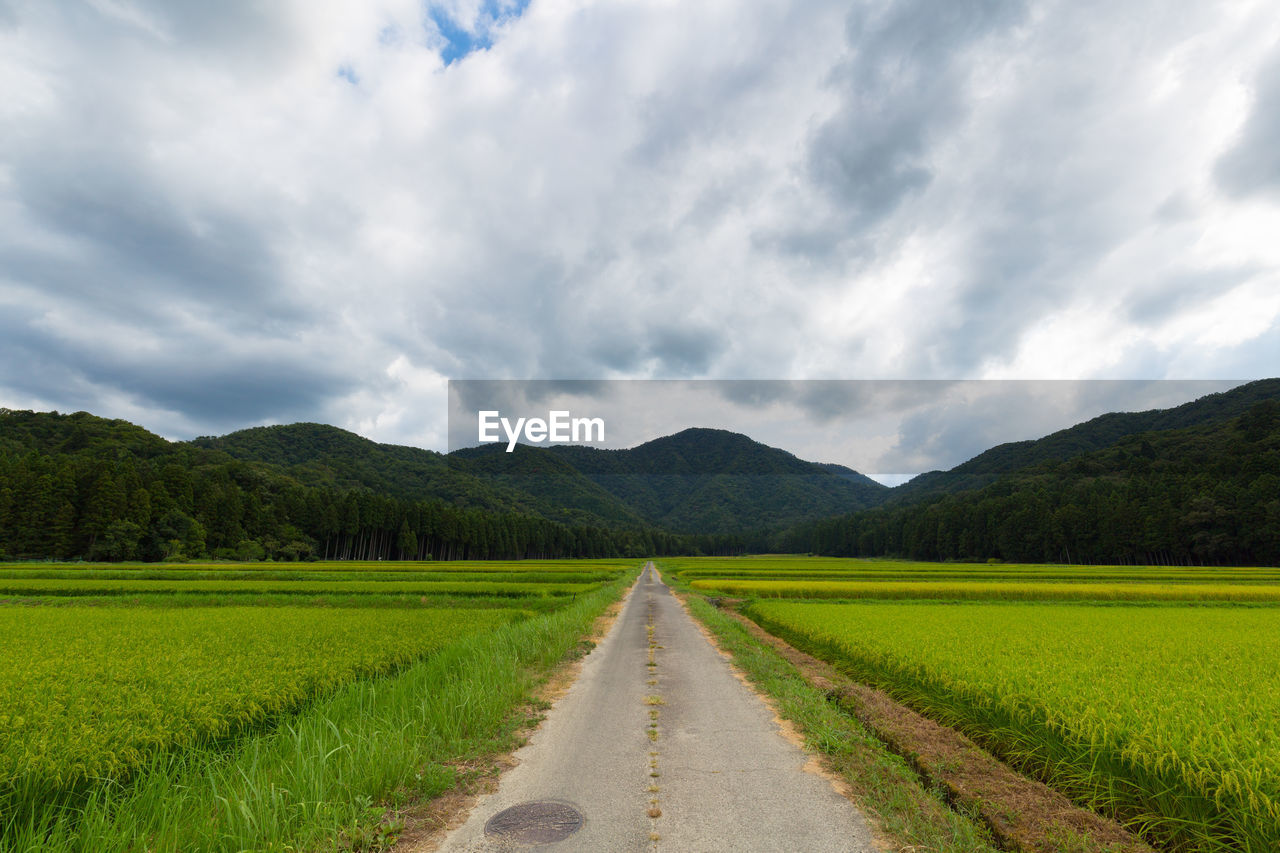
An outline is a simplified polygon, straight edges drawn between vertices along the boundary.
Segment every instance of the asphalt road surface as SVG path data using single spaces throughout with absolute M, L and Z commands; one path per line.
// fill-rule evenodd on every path
M 580 676 L 517 755 L 518 764 L 503 777 L 496 792 L 481 799 L 465 823 L 444 839 L 442 851 L 651 851 L 682 853 L 717 851 L 809 853 L 875 850 L 864 818 L 827 780 L 803 770 L 808 756 L 782 736 L 770 710 L 734 676 L 726 660 L 713 649 L 649 563 L 609 633 L 584 660 Z

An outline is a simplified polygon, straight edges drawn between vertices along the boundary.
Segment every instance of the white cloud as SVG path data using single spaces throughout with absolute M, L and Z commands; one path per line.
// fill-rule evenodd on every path
M 194 4 L 101 0 L 91 5 L 21 3 L 0 17 L 0 385 L 6 402 L 82 408 L 180 432 L 215 432 L 259 422 L 322 418 L 382 440 L 439 445 L 444 432 L 443 377 L 1022 377 L 1268 375 L 1279 336 L 1275 196 L 1221 190 L 1217 163 L 1242 140 L 1261 146 L 1270 125 L 1256 118 L 1280 31 L 1280 13 L 1269 3 L 1185 4 L 957 3 L 941 18 L 932 4 L 532 1 L 527 7 L 460 0 L 435 5 L 458 26 L 493 43 L 445 67 L 440 31 L 419 1 Z M 214 390 L 204 401 L 186 387 L 197 381 Z

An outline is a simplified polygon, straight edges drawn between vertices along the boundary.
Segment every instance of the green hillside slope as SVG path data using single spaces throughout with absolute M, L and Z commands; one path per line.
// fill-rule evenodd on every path
M 913 503 L 881 507 L 798 529 L 787 539 L 790 547 L 834 555 L 901 555 L 921 559 L 997 559 L 1030 562 L 1280 565 L 1280 402 L 1266 399 L 1226 422 L 1132 434 L 1105 448 L 1059 461 L 1048 461 L 1000 475 L 981 488 L 936 495 Z

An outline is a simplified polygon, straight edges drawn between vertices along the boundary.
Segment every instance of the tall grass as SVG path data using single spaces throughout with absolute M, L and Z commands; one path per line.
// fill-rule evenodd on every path
M 234 607 L 194 608 L 0 608 L 0 812 L 15 813 L 92 785 L 94 779 L 128 780 L 152 753 L 198 748 L 259 730 L 352 682 L 391 674 L 464 637 L 484 633 L 523 616 L 518 610 L 397 609 L 393 610 Z

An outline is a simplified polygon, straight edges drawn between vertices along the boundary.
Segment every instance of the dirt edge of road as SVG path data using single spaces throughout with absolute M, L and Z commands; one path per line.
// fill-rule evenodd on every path
M 634 584 L 619 600 L 612 603 L 595 620 L 590 631 L 577 646 L 580 653 L 556 666 L 534 690 L 530 701 L 516 712 L 521 735 L 510 751 L 482 756 L 476 760 L 457 765 L 459 785 L 441 795 L 399 811 L 397 817 L 403 826 L 393 850 L 397 853 L 434 853 L 450 832 L 464 824 L 480 798 L 497 790 L 500 777 L 517 764 L 514 754 L 540 726 L 553 704 L 565 694 L 579 676 L 586 653 L 604 638 L 618 618 L 627 599 L 636 590 Z
M 845 677 L 826 662 L 797 649 L 764 629 L 723 602 L 720 611 L 741 623 L 756 639 L 768 645 L 800 672 L 803 678 L 867 727 L 894 753 L 903 757 L 928 785 L 941 787 L 952 806 L 979 817 L 1003 849 L 1031 853 L 1155 853 L 1154 849 L 1114 821 L 1078 806 L 1053 789 L 1027 777 L 995 758 L 961 733 L 921 715 L 878 690 Z

